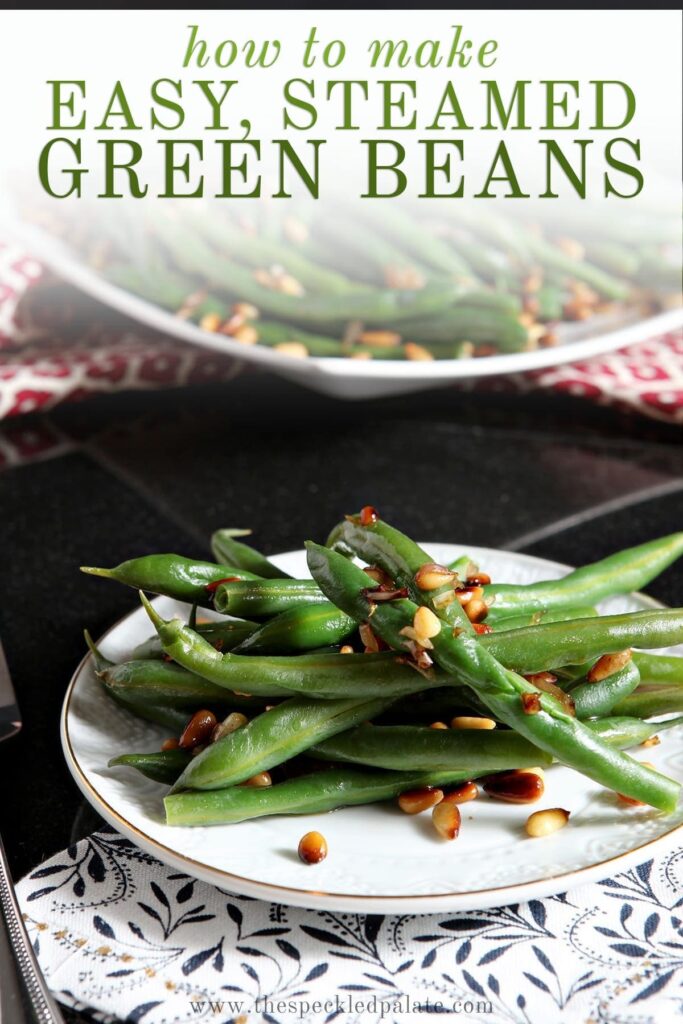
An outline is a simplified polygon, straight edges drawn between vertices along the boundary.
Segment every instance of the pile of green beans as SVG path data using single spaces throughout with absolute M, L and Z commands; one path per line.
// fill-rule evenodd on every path
M 596 225 L 595 218 L 561 225 L 549 217 L 542 237 L 537 225 L 459 204 L 443 206 L 441 215 L 425 217 L 424 209 L 394 204 L 364 204 L 361 210 L 342 202 L 322 216 L 299 204 L 285 214 L 273 204 L 254 214 L 214 203 L 205 209 L 175 208 L 94 219 L 91 228 L 81 229 L 79 244 L 85 256 L 107 280 L 211 332 L 228 336 L 244 344 L 258 343 L 292 356 L 405 360 L 456 359 L 517 352 L 558 343 L 557 324 L 587 320 L 609 313 L 632 314 L 646 301 L 652 310 L 668 308 L 681 290 L 681 275 L 665 217 L 649 216 L 632 233 L 636 246 L 618 223 Z M 136 240 L 136 251 L 131 259 L 130 237 Z
M 683 657 L 649 652 L 683 643 L 683 609 L 661 609 L 602 616 L 594 605 L 605 598 L 643 587 L 683 554 L 683 532 L 651 541 L 569 573 L 563 579 L 520 585 L 492 581 L 464 555 L 449 566 L 437 566 L 429 553 L 367 508 L 336 525 L 324 546 L 306 543 L 311 579 L 293 579 L 243 539 L 249 531 L 226 528 L 212 535 L 214 563 L 172 554 L 154 554 L 128 560 L 112 569 L 84 567 L 85 572 L 138 588 L 154 632 L 117 665 L 106 658 L 86 632 L 98 684 L 120 707 L 171 732 L 162 750 L 120 753 L 110 764 L 133 768 L 172 789 L 165 799 L 167 822 L 177 825 L 230 823 L 265 814 L 310 812 L 385 799 L 422 786 L 453 786 L 493 774 L 562 763 L 631 799 L 670 813 L 677 804 L 680 785 L 624 752 L 683 720 L 661 716 L 683 714 Z M 144 591 L 167 596 L 188 606 L 184 617 L 165 619 Z M 462 716 L 489 719 L 476 732 L 458 726 Z M 209 723 L 211 733 L 189 740 L 199 718 Z M 478 613 L 467 611 L 476 596 Z

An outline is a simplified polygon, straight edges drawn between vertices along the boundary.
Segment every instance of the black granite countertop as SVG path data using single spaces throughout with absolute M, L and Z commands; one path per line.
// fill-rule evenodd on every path
M 0 424 L 0 446 L 11 452 L 41 451 L 45 437 L 57 444 L 42 455 L 0 469 L 0 631 L 25 722 L 21 735 L 0 747 L 0 828 L 16 878 L 91 830 L 98 821 L 82 799 L 65 766 L 59 743 L 59 713 L 64 690 L 83 652 L 82 627 L 97 635 L 134 606 L 132 593 L 78 574 L 80 564 L 112 564 L 147 551 L 175 550 L 207 557 L 209 532 L 223 525 L 251 526 L 266 553 L 298 547 L 305 536 L 320 539 L 343 512 L 368 503 L 415 537 L 521 550 L 570 563 L 591 561 L 619 548 L 683 528 L 683 451 L 679 429 L 589 405 L 570 396 L 471 394 L 448 390 L 374 402 L 345 403 L 318 396 L 268 376 L 249 375 L 225 385 L 103 397 Z M 683 568 L 673 567 L 649 589 L 662 601 L 682 603 Z

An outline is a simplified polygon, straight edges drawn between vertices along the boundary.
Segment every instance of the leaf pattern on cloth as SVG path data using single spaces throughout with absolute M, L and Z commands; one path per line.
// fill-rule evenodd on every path
M 192 346 L 140 326 L 135 326 L 66 285 L 57 288 L 36 260 L 16 246 L 0 243 L 0 419 L 49 408 L 61 402 L 109 391 L 176 386 L 212 380 L 230 380 L 242 370 L 242 364 L 229 356 Z M 668 423 L 683 424 L 683 334 L 678 331 L 617 351 L 574 363 L 517 374 L 457 382 L 455 388 L 526 392 L 539 389 L 570 393 L 601 404 L 613 404 Z M 23 322 L 21 300 L 44 289 L 47 293 L 38 309 L 42 330 Z M 79 307 L 86 305 L 89 315 L 79 315 Z
M 20 882 L 18 892 L 31 938 L 52 989 L 65 1002 L 95 1015 L 155 1024 L 190 1021 L 304 1021 L 316 1024 L 434 1019 L 434 1013 L 447 1013 L 478 1024 L 545 1024 L 552 1021 L 603 1024 L 665 1024 L 683 1013 L 683 848 L 626 872 L 551 898 L 487 910 L 438 915 L 358 915 L 297 909 L 230 894 L 171 869 L 106 827 L 43 864 Z

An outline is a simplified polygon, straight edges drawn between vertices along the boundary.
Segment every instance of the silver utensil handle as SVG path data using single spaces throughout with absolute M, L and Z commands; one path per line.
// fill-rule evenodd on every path
M 47 986 L 37 961 L 23 921 L 13 885 L 4 848 L 0 839 L 0 1019 L 3 1024 L 26 1024 L 29 1020 L 42 1024 L 64 1024 L 64 1019 Z

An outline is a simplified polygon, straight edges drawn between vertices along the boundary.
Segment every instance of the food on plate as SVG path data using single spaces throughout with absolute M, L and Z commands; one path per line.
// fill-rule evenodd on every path
M 453 841 L 464 826 L 458 807 L 482 794 L 504 803 L 529 804 L 552 795 L 552 777 L 543 770 L 559 761 L 614 793 L 615 806 L 650 806 L 668 814 L 677 806 L 681 785 L 625 751 L 649 743 L 683 720 L 683 658 L 649 652 L 683 642 L 683 609 L 661 609 L 601 616 L 598 601 L 643 587 L 683 554 L 683 532 L 653 540 L 578 569 L 560 579 L 522 585 L 496 581 L 466 555 L 445 566 L 367 506 L 334 527 L 325 545 L 306 542 L 311 579 L 294 580 L 238 537 L 245 531 L 218 530 L 212 547 L 222 563 L 208 563 L 173 554 L 147 555 L 111 569 L 84 569 L 137 588 L 156 633 L 117 665 L 106 659 L 88 635 L 96 676 L 108 695 L 128 711 L 172 731 L 156 751 L 119 754 L 110 764 L 130 767 L 171 788 L 164 799 L 167 822 L 173 825 L 227 824 L 270 814 L 304 814 L 395 798 L 409 816 L 430 810 L 437 835 Z M 528 818 L 524 834 L 535 838 L 550 835 L 568 823 L 571 808 L 539 809 Z M 191 603 L 186 618 L 165 619 L 143 590 Z M 202 608 L 217 610 L 237 618 L 206 619 Z M 312 832 L 303 846 L 324 846 Z

